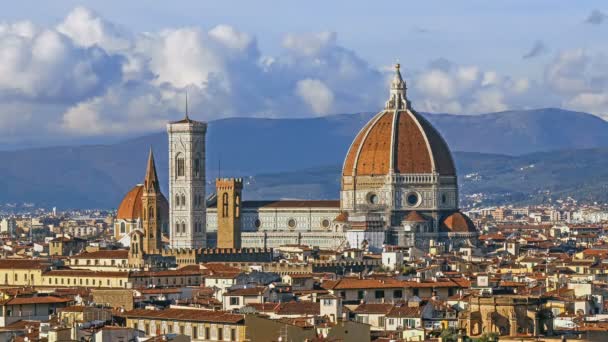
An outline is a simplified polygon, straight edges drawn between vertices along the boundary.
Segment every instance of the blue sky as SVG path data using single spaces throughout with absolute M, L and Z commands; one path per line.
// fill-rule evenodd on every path
M 5 66 L 0 68 L 0 142 L 11 143 L 133 135 L 161 129 L 166 121 L 180 115 L 184 91 L 191 93 L 193 110 L 207 120 L 232 116 L 289 117 L 378 110 L 384 100 L 391 65 L 398 59 L 402 64 L 414 107 L 424 111 L 470 114 L 551 106 L 589 112 L 603 117 L 608 110 L 608 38 L 608 5 L 600 1 L 210 1 L 24 1 L 4 1 L 0 15 L 0 54 Z

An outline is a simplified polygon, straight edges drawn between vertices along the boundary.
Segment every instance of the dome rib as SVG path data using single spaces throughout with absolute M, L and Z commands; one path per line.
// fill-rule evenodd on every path
M 143 188 L 143 185 L 139 184 L 131 189 L 124 197 L 118 209 L 116 219 L 123 219 L 128 220 L 139 219 L 141 216 L 142 204 L 141 200 Z

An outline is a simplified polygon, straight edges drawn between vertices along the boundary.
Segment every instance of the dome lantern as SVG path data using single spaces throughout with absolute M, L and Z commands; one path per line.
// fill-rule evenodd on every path
M 406 84 L 401 75 L 400 70 L 400 65 L 398 62 L 395 66 L 395 73 L 391 82 L 390 95 L 389 100 L 385 104 L 385 109 L 388 110 L 392 109 L 396 110 L 409 108 L 409 103 L 406 96 L 406 91 L 407 89 Z

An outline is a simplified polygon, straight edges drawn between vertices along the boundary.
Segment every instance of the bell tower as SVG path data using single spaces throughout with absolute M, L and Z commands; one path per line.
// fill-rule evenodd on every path
M 162 246 L 161 242 L 162 234 L 162 230 L 161 217 L 162 213 L 160 205 L 161 193 L 156 170 L 153 152 L 150 149 L 146 173 L 143 186 L 142 197 L 142 206 L 143 250 L 142 252 L 146 254 L 156 254 L 161 253 Z
M 169 167 L 170 239 L 172 248 L 206 248 L 206 240 L 205 151 L 206 123 L 193 120 L 188 117 L 187 105 L 185 118 L 179 121 L 168 123 L 167 128 L 169 143 Z
M 241 249 L 241 203 L 243 183 L 241 178 L 221 178 L 216 180 L 217 202 L 217 223 L 218 227 L 217 238 L 217 248 L 232 248 Z

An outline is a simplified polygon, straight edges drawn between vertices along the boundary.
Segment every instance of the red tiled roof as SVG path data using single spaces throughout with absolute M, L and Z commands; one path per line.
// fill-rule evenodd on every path
M 426 222 L 427 220 L 420 214 L 416 211 L 410 211 L 403 221 L 414 222 Z
M 289 302 L 280 303 L 273 311 L 278 315 L 320 315 L 320 303 L 316 302 L 308 302 L 304 301 L 298 302 L 293 301 Z
M 244 321 L 244 316 L 242 315 L 229 313 L 222 311 L 213 311 L 193 309 L 170 309 L 158 310 L 136 309 L 124 313 L 123 316 L 129 318 L 140 318 L 164 320 L 191 321 L 196 322 L 205 322 L 237 324 Z
M 353 312 L 357 314 L 388 314 L 393 306 L 393 304 L 385 303 L 364 303 L 357 306 L 357 307 Z
M 406 286 L 405 282 L 389 278 L 381 279 L 361 279 L 345 278 L 340 280 L 332 281 L 326 281 L 321 283 L 321 287 L 328 289 L 335 290 L 358 289 L 390 288 L 402 288 Z
M 252 287 L 250 288 L 245 288 L 230 290 L 223 294 L 223 296 L 258 296 L 264 293 L 265 289 L 265 287 Z
M 84 252 L 77 255 L 72 256 L 71 258 L 76 259 L 128 259 L 128 250 L 98 250 L 100 251 L 88 252 Z
M 73 301 L 72 299 L 60 297 L 50 296 L 40 296 L 38 297 L 18 297 L 10 299 L 4 301 L 3 304 L 8 305 L 15 305 L 36 304 L 48 304 L 63 303 L 67 303 Z
M 0 269 L 44 269 L 50 265 L 41 260 L 34 259 L 0 259 Z
M 379 113 L 370 120 L 358 134 L 350 147 L 343 166 L 343 176 L 352 176 L 386 175 L 391 168 L 398 173 L 430 173 L 437 172 L 442 175 L 455 175 L 455 169 L 449 148 L 441 136 L 429 122 L 417 113 L 411 110 L 396 112 L 387 110 Z M 394 165 L 390 165 L 392 160 Z

